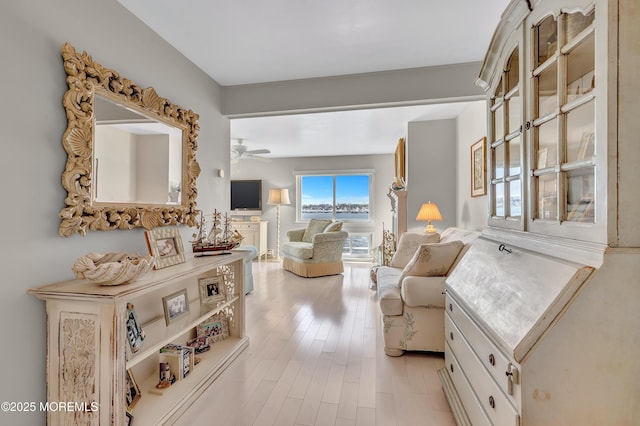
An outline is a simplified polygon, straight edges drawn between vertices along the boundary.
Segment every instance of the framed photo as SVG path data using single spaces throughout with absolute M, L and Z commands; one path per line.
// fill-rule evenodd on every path
M 202 323 L 197 326 L 196 331 L 198 337 L 206 337 L 209 344 L 226 339 L 229 335 L 228 322 L 226 316 L 221 312 L 210 317 Z
M 171 266 L 185 262 L 184 249 L 181 237 L 178 231 L 177 227 L 158 227 L 151 230 L 145 231 L 145 235 L 149 252 L 155 259 L 155 269 L 159 269 Z
M 471 196 L 474 197 L 483 196 L 487 194 L 486 183 L 486 137 L 484 137 L 471 146 Z
M 189 314 L 189 306 L 186 288 L 162 298 L 166 323 L 167 327 L 172 322 L 179 318 Z
M 132 426 L 133 424 L 133 415 L 129 412 L 128 411 L 126 412 L 125 423 L 124 421 L 125 426 Z
M 127 317 L 126 321 L 127 333 L 127 338 L 131 351 L 133 354 L 137 353 L 140 349 L 142 345 L 145 335 L 141 327 L 134 309 L 134 305 L 130 303 L 127 303 L 126 308 L 126 313 Z
M 128 369 L 126 372 L 126 389 L 125 387 L 126 395 L 126 399 L 127 411 L 131 411 L 135 405 L 141 397 L 141 393 L 139 388 L 133 376 L 132 370 Z
M 202 304 L 209 304 L 214 303 L 221 302 L 225 300 L 224 284 L 224 280 L 223 276 L 215 276 L 213 277 L 199 278 L 200 300 Z

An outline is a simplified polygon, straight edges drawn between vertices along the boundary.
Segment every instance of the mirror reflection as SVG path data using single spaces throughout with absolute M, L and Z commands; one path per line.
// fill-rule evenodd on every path
M 94 174 L 93 203 L 176 204 L 181 204 L 182 183 L 182 130 L 149 118 L 132 109 L 116 103 L 96 93 L 94 100 L 95 126 L 94 144 Z

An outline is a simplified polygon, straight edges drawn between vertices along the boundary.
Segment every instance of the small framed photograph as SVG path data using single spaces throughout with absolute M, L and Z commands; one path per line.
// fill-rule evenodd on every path
M 127 317 L 126 321 L 127 333 L 127 338 L 131 351 L 133 354 L 137 353 L 140 349 L 142 345 L 145 335 L 141 327 L 134 309 L 134 305 L 130 303 L 127 303 L 126 308 L 126 313 Z
M 210 317 L 202 323 L 197 326 L 196 331 L 198 337 L 206 337 L 209 344 L 224 340 L 229 337 L 228 322 L 226 316 L 221 312 Z
M 133 376 L 132 370 L 128 369 L 126 372 L 126 386 L 125 390 L 126 394 L 126 399 L 127 411 L 131 411 L 134 407 L 141 397 L 141 393 L 139 388 Z
M 484 137 L 471 146 L 471 196 L 475 197 L 487 195 L 486 182 L 486 137 Z
M 179 318 L 189 314 L 189 306 L 186 288 L 162 298 L 166 323 L 167 327 L 172 322 Z
M 213 277 L 200 278 L 199 280 L 200 298 L 201 304 L 210 304 L 225 301 L 224 283 L 223 276 L 215 276 Z
M 125 423 L 124 421 L 125 426 L 132 426 L 133 424 L 133 415 L 129 412 L 128 411 L 126 412 Z
M 184 248 L 180 234 L 177 227 L 159 227 L 145 231 L 145 235 L 149 252 L 155 259 L 155 269 L 159 269 L 171 266 L 185 262 Z

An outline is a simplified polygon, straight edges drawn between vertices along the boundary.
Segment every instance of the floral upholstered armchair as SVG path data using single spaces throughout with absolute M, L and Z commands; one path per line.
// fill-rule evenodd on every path
M 400 356 L 407 350 L 418 351 L 445 352 L 444 320 L 445 290 L 445 280 L 473 242 L 482 233 L 458 228 L 448 228 L 441 235 L 405 232 L 402 236 L 388 266 L 380 266 L 376 274 L 378 303 L 381 315 L 383 340 L 385 353 L 390 356 Z
M 342 222 L 338 221 L 311 219 L 307 228 L 287 231 L 289 242 L 283 244 L 282 248 L 284 269 L 303 277 L 315 277 L 339 274 L 344 271 L 342 257 L 343 245 L 349 233 L 341 230 Z

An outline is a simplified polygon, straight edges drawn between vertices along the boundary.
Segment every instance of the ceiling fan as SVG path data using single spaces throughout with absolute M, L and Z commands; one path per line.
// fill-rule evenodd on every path
M 272 151 L 265 149 L 249 150 L 247 146 L 244 145 L 244 138 L 235 138 L 237 144 L 231 146 L 231 152 L 232 156 L 231 161 L 234 163 L 241 159 L 252 159 L 267 162 L 272 161 L 268 158 L 263 157 L 258 154 L 268 154 Z

